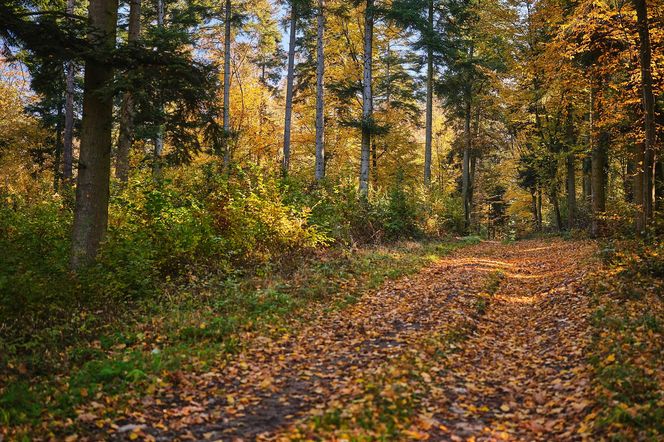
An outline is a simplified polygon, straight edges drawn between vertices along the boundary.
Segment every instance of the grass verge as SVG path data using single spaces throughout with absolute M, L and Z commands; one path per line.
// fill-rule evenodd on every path
M 617 247 L 602 247 L 602 256 L 606 265 L 603 271 L 595 278 L 593 291 L 595 307 L 593 318 L 594 333 L 590 360 L 594 368 L 596 397 L 600 406 L 595 421 L 595 429 L 599 437 L 609 440 L 661 440 L 664 435 L 664 367 L 662 363 L 664 352 L 664 247 L 660 245 L 647 245 L 630 243 Z

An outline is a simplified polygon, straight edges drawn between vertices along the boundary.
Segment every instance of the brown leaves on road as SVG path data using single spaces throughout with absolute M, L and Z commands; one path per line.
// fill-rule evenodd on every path
M 589 368 L 584 361 L 584 349 L 589 341 L 588 298 L 583 293 L 583 278 L 593 265 L 594 243 L 536 240 L 506 245 L 490 242 L 462 249 L 414 276 L 401 279 L 363 297 L 357 304 L 314 320 L 289 335 L 255 338 L 247 351 L 203 374 L 180 373 L 165 380 L 152 395 L 137 403 L 134 410 L 101 429 L 88 426 L 106 438 L 160 440 L 369 440 L 377 438 L 408 440 L 579 440 L 589 435 L 593 415 Z

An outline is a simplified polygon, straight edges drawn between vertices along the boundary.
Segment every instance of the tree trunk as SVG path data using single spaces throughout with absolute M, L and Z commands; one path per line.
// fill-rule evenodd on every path
M 294 81 L 294 64 L 296 37 L 297 11 L 294 1 L 291 6 L 290 31 L 290 36 L 288 58 L 287 86 L 285 112 L 284 133 L 282 168 L 282 174 L 287 175 L 290 167 L 291 143 L 292 106 Z
M 369 171 L 369 160 L 371 145 L 371 130 L 373 114 L 372 72 L 373 35 L 374 21 L 374 0 L 366 0 L 365 20 L 364 29 L 364 57 L 363 80 L 363 102 L 362 125 L 361 156 L 360 162 L 359 191 L 362 199 L 368 198 Z
M 107 228 L 110 172 L 110 157 L 112 142 L 112 123 L 113 97 L 103 90 L 113 79 L 113 68 L 90 57 L 85 63 L 83 110 L 80 153 L 78 171 L 72 240 L 71 269 L 76 270 L 92 262 L 96 257 Z M 88 11 L 89 32 L 88 37 L 92 45 L 103 51 L 110 51 L 115 46 L 118 4 L 118 0 L 90 0 Z
M 60 168 L 61 164 L 61 157 L 63 149 L 63 126 L 62 122 L 63 112 L 63 107 L 61 103 L 59 103 L 57 111 L 56 133 L 55 146 L 53 169 L 54 176 L 53 179 L 53 184 L 54 192 L 58 193 L 60 182 L 61 176 L 61 172 Z
M 608 160 L 608 134 L 605 130 L 596 128 L 597 119 L 601 112 L 601 106 L 596 97 L 597 91 L 601 86 L 601 81 L 596 84 L 595 80 L 591 76 L 591 118 L 590 122 L 592 142 L 591 159 L 591 192 L 592 212 L 591 235 L 597 237 L 601 232 L 601 217 L 606 208 L 606 188 Z
M 431 168 L 432 146 L 432 123 L 433 101 L 433 48 L 430 42 L 427 49 L 427 87 L 425 127 L 425 138 L 424 173 L 424 184 L 428 187 L 431 183 Z M 428 31 L 433 34 L 434 9 L 433 0 L 429 0 L 428 13 Z
M 325 157 L 324 134 L 325 125 L 324 108 L 324 44 L 325 22 L 325 0 L 318 0 L 317 31 L 317 69 L 316 73 L 317 77 L 316 114 L 316 140 L 315 163 L 315 178 L 318 182 L 325 177 Z
M 231 0 L 226 0 L 225 5 L 224 30 L 224 68 L 223 101 L 223 120 L 224 142 L 224 151 L 223 155 L 224 169 L 227 170 L 230 164 L 231 157 L 230 134 L 231 130 L 230 125 L 230 94 L 231 72 L 231 30 L 232 8 Z
M 68 61 L 66 65 L 65 94 L 65 121 L 64 130 L 63 153 L 63 165 L 62 176 L 65 183 L 70 183 L 73 175 L 73 140 L 74 118 L 74 93 L 75 71 L 75 65 L 73 61 Z M 74 14 L 75 0 L 67 0 L 66 14 Z
M 647 8 L 645 0 L 633 0 L 637 15 L 637 25 L 639 37 L 639 58 L 641 73 L 642 102 L 644 113 L 644 124 L 645 138 L 643 168 L 643 183 L 642 190 L 643 194 L 642 203 L 643 210 L 638 215 L 643 218 L 638 223 L 644 230 L 653 218 L 655 199 L 654 187 L 655 167 L 655 141 L 656 134 L 654 116 L 654 99 L 652 82 L 651 53 Z
M 537 203 L 537 193 L 535 188 L 531 188 L 531 208 L 533 217 L 533 221 L 535 226 L 535 230 L 539 230 L 538 204 Z
M 633 202 L 637 211 L 636 213 L 635 226 L 637 232 L 641 232 L 645 229 L 643 213 L 643 202 L 644 194 L 643 187 L 644 183 L 643 174 L 644 152 L 645 154 L 644 142 L 636 143 L 634 147 L 633 158 L 635 169 L 633 176 L 632 186 L 633 188 Z
M 470 202 L 471 170 L 471 153 L 472 145 L 471 122 L 471 99 L 468 93 L 466 95 L 464 128 L 465 142 L 463 153 L 462 174 L 462 196 L 464 208 L 464 215 L 465 229 L 467 230 L 470 226 L 470 220 L 471 206 Z
M 115 174 L 117 178 L 123 186 L 127 184 L 129 172 L 129 158 L 134 136 L 134 120 L 135 114 L 134 110 L 133 95 L 131 90 L 124 91 L 120 114 L 120 122 L 118 143 Z M 141 20 L 141 0 L 130 0 L 129 24 L 128 29 L 128 38 L 127 40 L 129 44 L 137 42 L 140 38 Z
M 537 230 L 540 231 L 542 230 L 543 219 L 542 218 L 542 192 L 541 188 L 538 188 L 537 193 L 537 205 L 536 209 L 537 217 Z
M 153 178 L 157 180 L 161 178 L 162 162 L 162 158 L 164 147 L 164 126 L 162 122 L 158 127 L 154 140 L 153 166 L 152 170 Z M 157 5 L 157 24 L 159 28 L 163 28 L 164 24 L 165 9 L 164 0 L 158 0 Z M 159 103 L 161 113 L 163 113 L 163 103 Z M 159 100 L 161 100 L 160 96 Z
M 556 222 L 556 227 L 559 233 L 563 231 L 563 225 L 558 196 L 558 191 L 555 186 L 552 186 L 550 193 L 550 199 L 554 209 L 554 213 Z
M 567 203 L 568 225 L 568 229 L 572 229 L 576 222 L 576 187 L 575 164 L 576 160 L 574 150 L 575 140 L 573 122 L 573 114 L 571 106 L 569 106 L 567 114 L 566 132 L 567 144 L 566 167 L 566 195 Z
M 592 162 L 590 157 L 585 157 L 582 164 L 583 180 L 583 199 L 587 205 L 591 200 L 592 191 L 591 182 L 591 167 L 592 169 L 591 162 Z

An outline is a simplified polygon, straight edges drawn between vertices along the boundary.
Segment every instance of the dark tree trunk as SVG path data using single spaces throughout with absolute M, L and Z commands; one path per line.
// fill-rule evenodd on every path
M 633 202 L 637 210 L 637 215 L 635 221 L 635 227 L 638 233 L 643 230 L 643 217 L 638 214 L 642 210 L 644 193 L 643 190 L 643 173 L 642 173 L 644 154 L 645 151 L 643 142 L 635 144 L 633 154 L 633 160 L 635 167 L 635 171 L 632 177 L 633 198 Z
M 79 160 L 72 240 L 71 268 L 76 270 L 94 261 L 107 228 L 110 172 L 110 158 L 112 142 L 112 123 L 113 97 L 103 89 L 113 80 L 113 68 L 93 58 L 86 60 L 84 80 L 83 114 L 81 136 L 80 156 Z M 115 46 L 118 4 L 118 0 L 90 0 L 88 21 L 90 28 L 88 38 L 95 47 L 102 51 L 109 51 Z
M 470 197 L 471 177 L 471 155 L 472 145 L 471 122 L 471 97 L 467 92 L 466 97 L 464 123 L 464 130 L 465 142 L 463 152 L 462 175 L 462 197 L 464 208 L 464 214 L 465 230 L 469 229 L 470 225 L 471 205 Z
M 602 128 L 597 128 L 597 119 L 601 114 L 601 104 L 597 97 L 597 93 L 601 86 L 601 81 L 596 82 L 591 78 L 591 137 L 593 138 L 591 156 L 591 193 L 592 211 L 591 234 L 596 237 L 600 235 L 602 228 L 602 222 L 601 218 L 606 209 L 606 191 L 608 160 L 608 154 L 609 134 Z
M 573 113 L 570 105 L 567 113 L 566 132 L 567 144 L 566 167 L 566 188 L 568 223 L 568 228 L 571 229 L 575 226 L 576 221 L 576 177 L 575 173 L 576 161 L 574 150 L 575 142 Z
M 582 165 L 583 171 L 582 169 L 583 175 L 583 199 L 587 205 L 591 200 L 592 189 L 591 184 L 591 167 L 592 169 L 591 162 L 592 162 L 590 157 L 584 157 Z
M 656 134 L 654 116 L 654 99 L 652 81 L 651 52 L 647 8 L 645 0 L 633 0 L 637 15 L 637 25 L 639 37 L 639 58 L 641 73 L 642 102 L 644 113 L 645 146 L 642 173 L 643 188 L 642 211 L 637 216 L 642 219 L 637 220 L 637 228 L 639 232 L 647 228 L 654 215 L 655 191 L 654 181 L 655 173 L 655 141 Z

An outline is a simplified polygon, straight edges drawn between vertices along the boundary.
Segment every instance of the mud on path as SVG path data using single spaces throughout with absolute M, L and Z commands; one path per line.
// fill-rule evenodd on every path
M 299 329 L 295 334 L 274 338 L 256 338 L 245 352 L 204 374 L 183 374 L 142 401 L 134 411 L 118 420 L 112 436 L 118 439 L 141 437 L 150 440 L 286 440 L 299 439 L 342 440 L 383 438 L 405 440 L 579 440 L 587 435 L 591 409 L 589 371 L 582 353 L 590 338 L 588 297 L 583 291 L 583 277 L 593 267 L 594 243 L 556 240 L 536 240 L 505 244 L 487 242 L 461 249 L 415 275 L 392 282 L 344 310 L 326 314 Z

